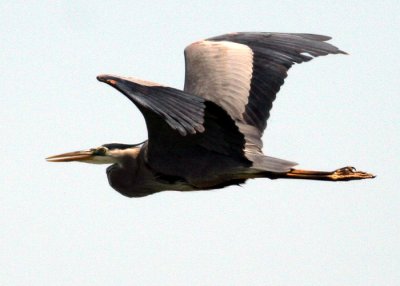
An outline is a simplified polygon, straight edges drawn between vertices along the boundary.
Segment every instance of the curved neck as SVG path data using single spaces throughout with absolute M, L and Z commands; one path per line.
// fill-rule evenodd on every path
M 118 164 L 123 165 L 130 161 L 136 161 L 137 157 L 138 158 L 140 151 L 141 148 L 139 147 L 133 147 L 131 148 L 110 150 L 108 155 L 114 159 Z

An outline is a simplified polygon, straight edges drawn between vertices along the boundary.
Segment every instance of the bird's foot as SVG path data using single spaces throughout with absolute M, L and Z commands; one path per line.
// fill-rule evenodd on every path
M 375 177 L 375 175 L 360 171 L 358 171 L 353 167 L 344 167 L 331 172 L 307 170 L 293 169 L 286 173 L 277 175 L 275 178 L 280 178 L 303 179 L 314 180 L 335 181 L 345 181 L 366 179 L 370 179 Z
M 344 181 L 355 180 L 368 179 L 375 178 L 375 175 L 361 171 L 357 171 L 354 167 L 347 166 L 336 170 L 332 172 L 329 176 L 332 180 L 337 181 Z

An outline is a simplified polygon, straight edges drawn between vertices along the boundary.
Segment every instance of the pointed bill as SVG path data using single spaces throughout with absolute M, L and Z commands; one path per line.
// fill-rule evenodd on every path
M 45 159 L 49 162 L 63 162 L 80 161 L 84 161 L 92 159 L 95 153 L 91 150 L 84 150 L 82 151 L 78 151 L 66 153 L 61 154 L 48 157 Z

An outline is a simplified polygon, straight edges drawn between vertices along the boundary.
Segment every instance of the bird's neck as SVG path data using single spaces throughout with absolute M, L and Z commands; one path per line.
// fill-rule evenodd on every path
M 131 162 L 137 160 L 140 152 L 141 147 L 132 147 L 130 148 L 113 150 L 111 153 L 111 157 L 113 157 L 118 164 L 122 166 L 125 165 L 133 163 Z

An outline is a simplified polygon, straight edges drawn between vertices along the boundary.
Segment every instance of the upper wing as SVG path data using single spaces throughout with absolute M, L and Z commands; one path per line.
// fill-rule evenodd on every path
M 269 117 L 272 105 L 290 67 L 295 63 L 301 63 L 310 60 L 314 57 L 330 54 L 345 53 L 334 46 L 326 42 L 330 37 L 318 35 L 306 34 L 260 33 L 231 33 L 196 42 L 186 47 L 185 52 L 186 73 L 184 90 L 189 93 L 197 95 L 214 102 L 223 108 L 237 123 L 241 130 L 247 134 L 249 138 L 253 136 L 252 144 L 261 148 L 262 144 L 260 138 L 266 126 L 266 122 Z
M 136 105 L 145 117 L 149 138 L 146 151 L 147 160 L 153 170 L 161 174 L 185 178 L 192 182 L 207 177 L 219 176 L 221 172 L 227 172 L 230 167 L 234 168 L 240 166 L 250 166 L 251 162 L 245 157 L 243 149 L 245 144 L 244 136 L 239 130 L 233 119 L 219 106 L 200 97 L 179 90 L 134 78 L 128 78 L 106 75 L 98 76 L 99 80 L 107 83 L 120 91 Z M 278 170 L 284 168 L 279 165 Z
M 186 93 L 182 91 L 168 87 L 162 86 L 156 83 L 146 81 L 131 77 L 121 77 L 109 75 L 101 75 L 96 78 L 114 87 L 127 96 L 140 110 L 143 114 L 147 122 L 152 115 L 162 118 L 173 130 L 177 130 L 183 137 L 189 133 L 193 134 L 204 131 L 204 120 L 205 100 L 200 97 Z

